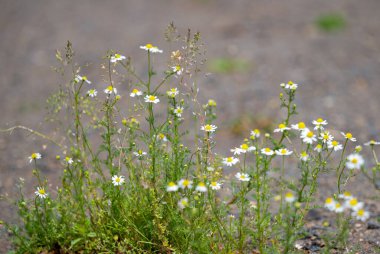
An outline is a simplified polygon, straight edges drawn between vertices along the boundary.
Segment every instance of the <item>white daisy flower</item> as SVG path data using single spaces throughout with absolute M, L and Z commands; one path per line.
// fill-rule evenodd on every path
M 115 94 L 116 96 L 117 92 L 117 89 L 111 85 L 107 87 L 104 91 L 104 93 L 109 94 Z
M 352 214 L 352 216 L 356 218 L 356 219 L 361 221 L 363 222 L 369 219 L 370 215 L 370 213 L 369 212 L 364 210 L 365 209 L 359 209 L 355 211 Z
M 347 139 L 353 142 L 356 142 L 356 138 L 354 138 L 352 134 L 349 132 L 346 133 L 342 132 L 340 133 Z
M 97 92 L 98 93 L 96 89 L 91 89 L 87 91 L 87 95 L 93 98 L 97 96 Z
M 88 83 L 86 84 L 91 84 L 92 82 L 88 80 L 89 79 L 85 76 L 76 75 L 74 80 L 77 84 L 78 83 L 81 81 Z
M 302 151 L 304 152 L 301 152 L 300 156 L 300 160 L 305 161 L 307 161 L 309 159 L 309 155 L 305 152 L 307 151 Z
M 249 144 L 243 143 L 244 144 L 240 145 L 239 152 L 242 153 L 251 152 L 256 150 L 256 147 L 252 146 L 247 145 Z
M 305 129 L 301 132 L 301 133 L 300 137 L 304 143 L 311 144 L 316 141 L 317 141 L 316 135 L 311 131 L 307 128 Z
M 286 83 L 281 83 L 280 86 L 286 89 L 295 90 L 298 88 L 298 84 L 296 84 L 291 81 L 289 81 L 289 82 L 285 84 Z
M 110 61 L 113 63 L 116 63 L 114 62 L 125 60 L 126 58 L 125 56 L 118 54 L 116 54 L 112 56 L 111 57 Z
M 183 67 L 182 69 L 181 66 L 178 65 L 176 66 L 171 67 L 172 71 L 176 73 L 176 75 L 181 75 L 183 71 Z
M 47 198 L 48 195 L 43 187 L 37 187 L 37 191 L 35 191 L 35 195 L 43 199 Z
M 179 93 L 179 92 L 177 88 L 172 88 L 166 92 L 168 96 L 172 98 L 176 97 Z
M 186 179 L 181 179 L 180 181 L 179 179 L 178 186 L 183 189 L 187 188 L 190 189 L 192 188 L 192 183 L 194 183 L 190 180 Z
M 250 136 L 257 138 L 261 137 L 260 136 L 260 130 L 256 129 L 255 129 L 250 132 Z
M 325 131 L 321 133 L 319 139 L 321 139 L 323 143 L 327 143 L 332 141 L 335 138 L 327 131 Z
M 167 138 L 163 133 L 159 133 L 157 137 L 158 137 L 158 139 L 164 142 L 168 141 L 167 140 Z
M 160 101 L 158 97 L 153 95 L 146 95 L 144 99 L 145 101 L 145 102 L 149 103 L 153 103 L 156 104 Z
M 174 192 L 178 191 L 179 188 L 178 185 L 177 185 L 173 182 L 169 182 L 166 189 L 168 192 Z
M 289 150 L 285 148 L 281 148 L 281 149 L 275 151 L 276 154 L 282 156 L 287 156 L 292 154 L 293 152 L 294 151 L 289 151 Z
M 184 109 L 183 107 L 178 106 L 174 109 L 174 113 L 177 117 L 181 117 Z
M 364 160 L 362 156 L 360 154 L 354 153 L 355 154 L 350 154 L 347 158 L 346 167 L 349 169 L 360 169 L 364 164 Z
M 70 165 L 74 162 L 72 158 L 70 157 L 65 157 L 65 162 Z
M 374 140 L 370 140 L 370 141 L 363 144 L 366 146 L 371 146 L 380 145 L 380 142 Z
M 343 206 L 338 202 L 335 203 L 334 212 L 338 213 L 342 213 L 343 212 L 345 207 Z
M 213 190 L 217 190 L 221 189 L 221 183 L 214 181 L 213 180 L 210 184 L 210 188 Z
M 314 120 L 311 122 L 315 125 L 314 130 L 320 129 L 321 130 L 325 129 L 324 128 L 323 126 L 328 124 L 329 123 L 325 120 L 321 118 L 316 119 L 318 120 Z
M 339 194 L 338 197 L 345 200 L 349 200 L 353 198 L 352 194 L 350 192 L 346 191 L 345 190 L 343 194 Z
M 34 160 L 38 160 L 42 158 L 41 154 L 39 153 L 32 153 L 28 158 L 31 164 Z
M 114 186 L 121 186 L 125 181 L 125 180 L 124 176 L 120 176 L 114 175 L 112 178 L 112 182 Z
M 214 131 L 218 128 L 216 127 L 218 126 L 207 124 L 201 127 L 202 132 L 203 131 L 208 132 L 216 132 Z
M 322 145 L 321 144 L 317 144 L 315 148 L 314 147 L 314 151 L 317 151 L 318 153 L 322 152 Z
M 242 181 L 249 181 L 250 179 L 249 175 L 245 173 L 241 173 L 240 172 L 236 173 L 235 177 L 239 180 Z
M 147 153 L 142 150 L 138 150 L 137 152 L 133 152 L 133 154 L 137 157 L 142 157 L 146 155 Z
M 324 206 L 325 208 L 331 211 L 334 211 L 336 206 L 336 201 L 331 197 L 327 197 L 329 198 L 326 198 Z
M 291 192 L 287 192 L 285 195 L 285 202 L 292 203 L 296 200 L 296 199 L 293 193 Z
M 337 141 L 334 140 L 327 143 L 329 149 L 333 149 L 334 151 L 338 151 L 343 149 L 343 146 Z
M 185 197 L 185 198 L 180 199 L 178 202 L 178 207 L 181 209 L 183 209 L 189 206 L 189 203 L 188 198 Z
M 277 129 L 274 130 L 274 132 L 283 132 L 287 130 L 289 130 L 291 129 L 284 124 L 282 123 L 280 124 L 279 124 Z
M 143 94 L 141 90 L 140 92 L 139 90 L 135 88 L 135 90 L 134 88 L 130 94 L 130 97 L 134 97 L 141 96 Z
M 203 192 L 207 192 L 207 188 L 205 184 L 206 183 L 201 182 L 199 183 L 198 184 L 195 189 L 196 191 Z
M 158 48 L 159 47 L 154 46 L 151 44 L 147 44 L 144 46 L 140 46 L 140 49 L 143 49 L 152 53 L 163 53 L 163 51 Z
M 272 149 L 268 148 L 263 148 L 262 150 L 261 148 L 261 153 L 265 155 L 270 156 L 274 154 L 275 153 Z
M 299 122 L 299 123 L 292 125 L 291 126 L 292 129 L 301 131 L 305 129 L 306 127 L 305 123 L 303 122 Z
M 234 157 L 225 157 L 227 158 L 223 158 L 223 164 L 228 166 L 232 166 L 239 162 L 239 159 Z
M 363 208 L 364 204 L 363 202 L 358 202 L 357 198 L 352 198 L 350 199 L 345 201 L 345 207 L 349 208 L 355 211 L 356 211 Z
M 234 147 L 236 148 L 229 150 L 235 155 L 240 155 L 242 152 L 240 148 Z

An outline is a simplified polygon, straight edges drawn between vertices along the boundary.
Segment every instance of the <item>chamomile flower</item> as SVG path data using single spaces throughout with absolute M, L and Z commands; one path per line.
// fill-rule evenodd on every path
M 286 148 L 282 148 L 280 149 L 275 151 L 276 154 L 282 156 L 287 156 L 292 154 L 293 152 L 294 151 L 290 151 Z
M 179 92 L 177 88 L 172 88 L 166 92 L 169 97 L 172 98 L 173 98 L 179 94 Z
M 187 188 L 191 189 L 192 187 L 192 183 L 194 183 L 190 180 L 186 179 L 182 179 L 178 182 L 178 186 L 183 189 Z
M 239 159 L 234 157 L 225 157 L 227 158 L 223 158 L 223 164 L 227 166 L 232 166 L 239 162 Z
M 280 124 L 279 124 L 277 129 L 274 130 L 274 132 L 283 132 L 287 130 L 289 130 L 291 129 L 284 124 L 282 123 Z
M 85 76 L 76 75 L 74 80 L 77 84 L 78 83 L 82 81 L 88 83 L 86 84 L 91 84 L 92 82 L 88 80 L 89 79 Z
M 296 199 L 293 193 L 291 192 L 287 192 L 285 195 L 285 202 L 292 203 L 296 200 Z
M 316 119 L 318 120 L 314 120 L 311 122 L 315 125 L 314 130 L 319 130 L 317 129 L 323 130 L 325 125 L 329 124 L 328 123 L 327 121 L 321 118 Z
M 182 69 L 181 66 L 177 65 L 172 67 L 171 68 L 174 73 L 176 73 L 176 75 L 181 75 L 183 71 L 183 67 Z
M 136 157 L 140 157 L 140 158 L 146 155 L 147 153 L 142 150 L 139 149 L 137 152 L 133 152 L 133 153 Z
M 116 96 L 117 92 L 117 89 L 113 86 L 111 85 L 107 87 L 104 91 L 104 93 L 109 94 L 115 94 Z
M 70 165 L 74 162 L 72 158 L 70 157 L 65 157 L 65 162 L 69 165 Z
M 331 211 L 334 211 L 336 206 L 336 201 L 331 197 L 327 197 L 329 198 L 326 198 L 324 206 L 325 208 Z
M 211 189 L 213 190 L 217 190 L 221 189 L 221 183 L 215 181 L 211 181 L 213 182 L 209 182 L 211 183 L 209 184 Z
M 333 149 L 334 151 L 338 151 L 343 149 L 343 147 L 338 141 L 334 140 L 327 143 L 329 149 Z
M 338 202 L 335 203 L 334 212 L 338 213 L 342 213 L 343 212 L 345 207 L 343 206 Z
M 338 197 L 345 200 L 349 200 L 353 198 L 352 194 L 350 192 L 346 191 L 344 191 L 343 194 L 339 194 Z
M 207 105 L 210 107 L 216 107 L 217 105 L 216 101 L 212 99 L 209 99 Z
M 359 169 L 364 165 L 364 161 L 363 157 L 359 154 L 355 153 L 351 154 L 347 157 L 346 167 L 349 169 Z
M 363 144 L 366 146 L 371 146 L 380 145 L 380 142 L 374 140 L 370 140 L 370 141 Z
M 178 191 L 179 188 L 178 185 L 177 185 L 173 182 L 169 182 L 166 189 L 168 192 L 174 192 Z
M 121 186 L 125 181 L 125 180 L 124 176 L 120 176 L 114 175 L 112 178 L 112 182 L 114 186 Z
M 218 126 L 207 124 L 201 127 L 202 132 L 203 131 L 208 132 L 216 132 L 214 131 L 218 128 L 216 127 Z
M 354 217 L 358 220 L 362 221 L 363 222 L 369 219 L 370 215 L 371 214 L 367 211 L 363 209 L 359 209 L 355 211 L 352 214 L 353 218 Z
M 146 95 L 144 98 L 145 102 L 150 103 L 152 103 L 156 104 L 160 101 L 158 97 L 153 95 Z
M 143 49 L 152 53 L 162 53 L 164 52 L 157 47 L 158 46 L 154 46 L 151 44 L 147 44 L 144 46 L 140 46 L 140 49 Z
M 201 182 L 199 183 L 198 184 L 195 189 L 196 191 L 203 192 L 207 192 L 207 188 L 205 184 L 206 183 Z
M 137 97 L 142 95 L 143 94 L 142 91 L 139 90 L 135 88 L 135 90 L 134 88 L 130 94 L 130 97 Z
M 331 134 L 327 131 L 325 131 L 321 133 L 319 139 L 321 139 L 323 143 L 327 143 L 332 141 L 334 139 L 332 135 L 329 135 Z
M 96 89 L 91 89 L 87 91 L 87 94 L 88 96 L 93 98 L 97 96 L 97 92 L 98 93 Z
M 245 181 L 249 181 L 250 179 L 249 175 L 245 173 L 241 173 L 239 172 L 235 174 L 235 176 L 239 181 L 243 181 L 243 182 Z
M 308 144 L 312 144 L 313 142 L 317 141 L 316 135 L 312 131 L 307 128 L 305 129 L 301 132 L 301 136 L 300 136 L 303 142 Z
M 340 133 L 347 139 L 353 142 L 356 142 L 356 138 L 354 138 L 352 134 L 349 132 L 346 133 L 342 132 Z
M 35 195 L 38 196 L 38 197 L 43 199 L 47 198 L 48 195 L 45 190 L 44 187 L 37 187 L 37 191 L 35 191 Z
M 126 59 L 126 57 L 122 55 L 118 54 L 113 54 L 115 55 L 111 56 L 110 60 L 112 63 L 116 63 L 117 61 L 121 61 Z
M 302 151 L 304 152 L 301 152 L 300 156 L 300 160 L 305 161 L 307 161 L 309 158 L 309 156 L 306 151 Z
M 322 152 L 322 145 L 321 144 L 317 144 L 315 148 L 314 147 L 314 151 L 317 151 L 318 153 Z
M 345 205 L 345 207 L 349 208 L 355 211 L 356 211 L 363 208 L 364 205 L 363 202 L 360 202 L 356 199 L 358 198 L 352 198 L 348 200 L 346 200 Z
M 292 125 L 291 126 L 292 129 L 301 131 L 305 129 L 306 127 L 305 123 L 303 122 L 299 122 L 299 123 Z
M 158 139 L 164 142 L 166 142 L 168 140 L 166 136 L 162 133 L 159 133 L 157 136 Z
M 177 117 L 181 117 L 183 112 L 184 108 L 180 106 L 178 106 L 174 109 L 174 113 Z
M 362 151 L 362 146 L 361 145 L 357 145 L 355 148 L 355 152 L 359 153 L 360 152 Z
M 275 153 L 272 149 L 268 148 L 263 148 L 262 150 L 261 148 L 261 153 L 265 155 L 270 156 L 274 154 Z
M 183 209 L 189 206 L 189 202 L 188 198 L 185 197 L 181 199 L 178 201 L 178 207 L 181 209 Z
M 239 151 L 240 153 L 238 154 L 243 153 L 245 153 L 255 151 L 256 149 L 256 147 L 252 146 L 247 145 L 249 144 L 243 143 L 244 144 L 240 145 Z
M 255 129 L 251 131 L 250 135 L 256 138 L 259 138 L 261 133 L 260 134 L 260 130 L 256 129 Z
M 40 153 L 32 153 L 28 158 L 30 163 L 34 162 L 33 161 L 41 159 L 42 157 Z
M 285 83 L 280 84 L 280 86 L 286 89 L 295 90 L 298 88 L 298 84 L 296 84 L 291 81 L 289 81 L 289 82 L 285 84 Z

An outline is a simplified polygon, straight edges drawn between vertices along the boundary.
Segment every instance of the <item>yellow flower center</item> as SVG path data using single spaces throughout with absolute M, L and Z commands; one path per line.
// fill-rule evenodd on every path
M 314 135 L 315 134 L 311 131 L 309 131 L 306 136 L 309 138 L 312 138 Z
M 211 182 L 211 186 L 216 187 L 217 186 L 217 182 Z
M 82 76 L 82 80 L 86 81 L 87 79 L 87 77 L 86 76 Z
M 322 147 L 321 143 L 320 145 L 319 143 L 316 147 L 317 149 L 321 149 Z
M 212 131 L 212 126 L 211 125 L 207 125 L 203 128 L 207 131 Z
M 330 197 L 331 198 L 327 198 L 325 202 L 327 204 L 331 204 L 333 201 L 334 200 Z
M 279 124 L 278 128 L 279 126 L 279 129 L 283 129 L 287 127 L 286 126 L 285 124 Z
M 323 137 L 324 140 L 328 140 L 329 139 L 329 135 L 328 134 L 324 134 Z
M 350 133 L 346 133 L 346 138 L 348 139 L 350 139 L 354 136 Z
M 289 192 L 285 194 L 285 197 L 288 198 L 292 198 L 295 196 L 290 192 Z
M 119 54 L 115 54 L 115 58 L 120 58 L 122 56 Z
M 118 176 L 115 180 L 115 182 L 119 183 L 121 180 L 120 176 L 119 178 Z
M 358 217 L 359 216 L 363 216 L 364 214 L 364 210 L 363 209 L 359 209 L 357 212 Z
M 342 194 L 346 197 L 350 197 L 351 195 L 351 193 L 347 191 L 346 191 Z
M 169 182 L 168 186 L 171 187 L 175 186 L 176 184 L 173 182 Z
M 336 146 L 339 144 L 338 142 L 334 140 L 334 141 L 331 142 L 331 145 L 335 147 Z
M 358 163 L 358 159 L 356 158 L 354 158 L 350 161 L 354 164 L 357 164 Z
M 246 150 L 250 147 L 246 144 L 242 144 L 241 147 L 241 149 Z
M 32 159 L 36 159 L 37 158 L 37 154 L 35 153 L 34 152 L 31 156 Z
M 112 91 L 113 90 L 113 86 L 108 86 L 107 89 L 108 91 Z
M 340 203 L 336 203 L 335 207 L 338 208 L 342 207 L 341 206 L 341 204 Z
M 146 46 L 145 47 L 149 49 L 153 48 L 153 45 L 151 44 L 146 44 Z
M 44 195 L 46 194 L 45 190 L 43 189 L 39 189 L 38 192 L 39 194 Z
M 270 151 L 271 153 L 271 149 L 269 148 L 265 148 L 265 152 L 269 153 Z
M 356 206 L 358 203 L 357 199 L 355 198 L 351 199 L 349 202 L 350 206 Z
M 282 149 L 280 150 L 281 154 L 286 154 L 287 153 L 286 149 Z
M 301 153 L 301 157 L 306 157 L 307 155 L 306 151 L 304 151 Z
M 304 122 L 299 122 L 298 124 L 298 128 L 301 129 L 305 128 L 306 126 Z
M 318 118 L 316 121 L 319 123 L 322 123 L 324 120 L 322 118 Z
M 132 93 L 136 94 L 137 93 L 140 91 L 136 89 L 133 89 Z
M 232 162 L 233 160 L 233 158 L 232 157 L 228 157 L 227 160 L 227 162 Z
M 151 95 L 148 97 L 149 101 L 153 101 L 157 98 L 155 96 Z
M 189 180 L 185 179 L 183 182 L 183 186 L 185 186 L 185 187 L 189 186 L 190 182 Z
M 291 81 L 289 81 L 288 84 L 290 85 L 295 84 Z
M 244 179 L 242 180 L 246 179 L 246 177 L 243 173 L 240 177 L 240 179 Z
M 200 187 L 205 187 L 206 186 L 205 183 L 201 182 L 197 185 Z

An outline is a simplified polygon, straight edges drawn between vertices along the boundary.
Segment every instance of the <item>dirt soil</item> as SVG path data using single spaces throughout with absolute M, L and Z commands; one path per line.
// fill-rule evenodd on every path
M 380 1 L 376 0 L 290 0 L 286 1 L 234 0 L 154 0 L 116 0 L 112 1 L 90 0 L 74 1 L 15 0 L 2 2 L 0 13 L 0 107 L 1 111 L 0 128 L 21 124 L 40 130 L 50 132 L 49 127 L 43 123 L 46 97 L 57 89 L 59 79 L 51 69 L 55 62 L 55 49 L 63 48 L 67 40 L 72 41 L 81 63 L 98 63 L 108 49 L 115 49 L 135 59 L 136 69 L 143 69 L 144 60 L 139 45 L 151 42 L 166 50 L 163 35 L 166 26 L 172 21 L 183 31 L 188 27 L 200 31 L 207 50 L 208 63 L 212 63 L 223 58 L 237 59 L 249 66 L 242 71 L 220 71 L 206 67 L 206 73 L 213 71 L 199 80 L 202 99 L 215 98 L 219 106 L 218 124 L 220 131 L 216 138 L 223 153 L 240 142 L 242 137 L 238 132 L 273 124 L 273 120 L 280 116 L 278 97 L 280 83 L 291 80 L 301 84 L 297 101 L 301 113 L 296 118 L 309 122 L 318 117 L 326 118 L 334 129 L 353 132 L 361 144 L 371 138 L 380 139 L 380 18 Z M 45 158 L 53 158 L 54 154 L 50 144 L 16 130 L 12 135 L 0 134 L 0 193 L 14 197 L 16 183 L 20 177 L 25 178 L 27 190 L 32 194 L 33 181 L 27 159 L 32 151 L 41 150 Z M 353 223 L 348 249 L 355 249 L 355 253 L 377 253 L 380 249 L 380 232 L 378 219 L 380 215 L 379 194 L 364 178 L 356 177 L 349 187 L 351 191 L 368 205 L 372 216 L 368 223 Z M 314 23 L 320 15 L 327 13 L 341 13 L 347 22 L 345 28 L 334 33 L 322 32 Z M 46 159 L 43 165 L 43 173 L 55 183 L 61 173 L 53 159 Z M 323 211 L 317 210 L 310 218 L 310 230 L 316 232 L 330 216 Z M 15 209 L 2 202 L 0 206 L 0 220 L 15 221 Z M 319 253 L 318 234 L 314 233 L 300 245 L 317 246 L 308 248 L 305 253 Z M 93 64 L 85 70 L 98 88 L 102 87 L 99 77 L 95 76 L 99 68 L 97 64 Z M 6 232 L 0 228 L 0 253 L 6 253 L 10 246 Z M 334 183 L 326 179 L 321 179 L 323 194 L 332 194 L 335 190 Z M 42 145 L 48 145 L 44 151 Z

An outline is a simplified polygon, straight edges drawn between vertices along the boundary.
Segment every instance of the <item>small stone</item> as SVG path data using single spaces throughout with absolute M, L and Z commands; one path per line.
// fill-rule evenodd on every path
M 380 229 L 380 224 L 375 222 L 368 222 L 367 227 L 368 230 L 379 229 Z

